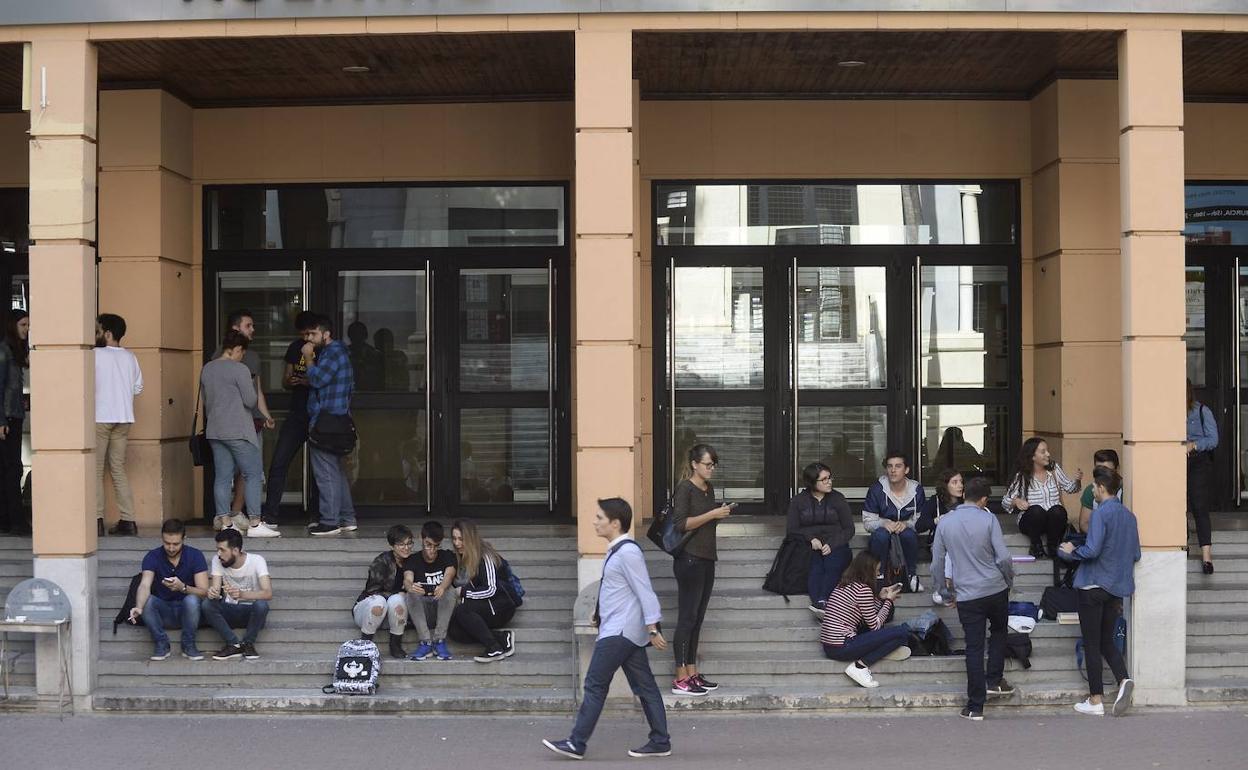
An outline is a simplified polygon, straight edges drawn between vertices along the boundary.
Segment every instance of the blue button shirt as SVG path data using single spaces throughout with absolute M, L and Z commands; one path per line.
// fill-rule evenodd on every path
M 1210 409 L 1206 406 L 1199 402 L 1194 402 L 1192 409 L 1187 413 L 1186 428 L 1187 441 L 1195 442 L 1197 452 L 1211 451 L 1218 446 L 1219 440 L 1217 424 Z
M 1137 520 L 1134 514 L 1114 497 L 1101 502 L 1092 512 L 1086 542 L 1069 555 L 1059 551 L 1060 558 L 1080 562 L 1073 584 L 1075 588 L 1098 586 L 1116 597 L 1123 598 L 1134 595 L 1134 565 L 1141 557 Z
M 203 553 L 196 548 L 184 545 L 177 567 L 171 564 L 162 546 L 154 548 L 145 555 L 141 567 L 142 571 L 152 571 L 155 575 L 151 589 L 151 594 L 167 602 L 181 601 L 183 594 L 171 590 L 163 584 L 163 578 L 176 577 L 189 587 L 195 584 L 194 575 L 209 570 Z
M 598 639 L 622 635 L 638 646 L 644 647 L 649 643 L 648 624 L 658 624 L 661 617 L 660 604 L 651 586 L 644 556 L 640 547 L 633 543 L 625 542 L 628 536 L 622 536 L 609 545 L 600 585 L 598 607 L 600 618 Z

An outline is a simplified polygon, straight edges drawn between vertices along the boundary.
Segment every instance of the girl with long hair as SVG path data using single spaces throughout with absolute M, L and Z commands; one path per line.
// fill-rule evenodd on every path
M 717 502 L 711 481 L 718 463 L 718 456 L 714 448 L 706 444 L 696 444 L 689 450 L 680 480 L 672 494 L 673 522 L 677 532 L 692 533 L 683 548 L 674 558 L 673 569 L 678 591 L 678 621 L 672 644 L 676 666 L 672 692 L 677 695 L 702 696 L 717 688 L 718 684 L 702 676 L 698 671 L 697 656 L 700 633 L 713 588 L 717 556 L 716 541 L 716 526 L 718 521 L 730 515 L 733 505 Z
M 884 627 L 901 590 L 899 585 L 885 587 L 876 592 L 875 587 L 880 561 L 868 551 L 862 551 L 855 556 L 826 602 L 820 633 L 820 639 L 826 656 L 835 661 L 851 661 L 844 673 L 862 687 L 873 688 L 879 686 L 868 668 L 880 660 L 906 660 L 911 654 L 906 644 L 910 629 L 905 623 Z
M 452 545 L 459 559 L 455 582 L 461 586 L 461 598 L 452 615 L 448 633 L 451 638 L 462 643 L 478 642 L 483 648 L 482 654 L 474 657 L 475 661 L 483 663 L 493 662 L 513 655 L 515 651 L 514 632 L 502 630 L 515 615 L 516 605 L 505 585 L 510 579 L 507 564 L 489 542 L 482 539 L 475 523 L 467 519 L 459 519 L 452 524 Z
M 961 504 L 963 496 L 964 480 L 962 473 L 955 468 L 946 468 L 938 476 L 934 495 L 926 500 L 921 510 L 916 527 L 916 534 L 928 534 L 927 545 L 931 545 L 935 530 L 940 518 Z
M 1080 490 L 1083 474 L 1081 468 L 1072 480 L 1051 456 L 1046 441 L 1039 437 L 1031 437 L 1024 442 L 1017 458 L 1015 474 L 1004 495 L 1003 505 L 1018 512 L 1018 529 L 1031 540 L 1030 554 L 1036 558 L 1055 557 L 1067 527 L 1068 515 L 1061 498 L 1061 493 L 1074 494 Z M 1044 545 L 1043 541 L 1047 542 L 1047 553 Z
M 23 508 L 21 487 L 24 469 L 22 459 L 23 426 L 26 412 L 23 391 L 25 370 L 29 368 L 29 354 L 28 337 L 30 324 L 28 315 L 24 310 L 13 309 L 3 313 L 4 340 L 0 344 L 0 460 L 0 532 L 27 535 L 31 534 L 31 524 Z

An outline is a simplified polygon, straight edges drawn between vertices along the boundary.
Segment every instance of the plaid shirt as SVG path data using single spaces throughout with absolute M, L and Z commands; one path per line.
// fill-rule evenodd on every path
M 306 376 L 311 388 L 308 406 L 309 424 L 314 425 L 321 412 L 339 415 L 349 414 L 351 397 L 354 387 L 353 371 L 347 348 L 341 341 L 335 340 L 319 352 L 314 363 L 308 366 Z

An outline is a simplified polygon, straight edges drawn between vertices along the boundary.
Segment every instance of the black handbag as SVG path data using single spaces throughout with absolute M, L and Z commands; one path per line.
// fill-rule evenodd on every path
M 202 394 L 202 384 L 197 393 L 196 404 L 191 427 L 191 433 L 188 443 L 194 467 L 207 467 L 212 465 L 212 453 L 210 443 L 206 436 L 206 412 L 204 418 L 204 426 L 202 430 L 198 429 L 200 401 Z
M 657 512 L 652 520 L 647 532 L 647 536 L 654 544 L 673 557 L 678 556 L 694 533 L 693 531 L 679 532 L 675 530 L 673 504 L 670 498 L 665 505 Z
M 309 428 L 308 441 L 313 447 L 332 454 L 343 456 L 350 454 L 355 448 L 357 440 L 357 430 L 352 418 L 349 414 L 341 415 L 323 413 L 318 416 L 316 422 Z

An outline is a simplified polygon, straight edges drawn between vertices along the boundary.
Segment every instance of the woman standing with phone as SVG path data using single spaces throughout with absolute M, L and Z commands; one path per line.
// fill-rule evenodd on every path
M 672 692 L 677 695 L 702 696 L 717 688 L 718 684 L 703 677 L 697 670 L 697 650 L 701 629 L 713 587 L 717 555 L 716 528 L 718 521 L 729 516 L 735 505 L 716 501 L 711 479 L 718 464 L 718 457 L 713 447 L 706 444 L 696 444 L 689 451 L 682 476 L 673 493 L 673 525 L 679 533 L 693 533 L 674 560 L 673 569 L 678 591 L 678 621 L 672 644 L 676 666 Z

